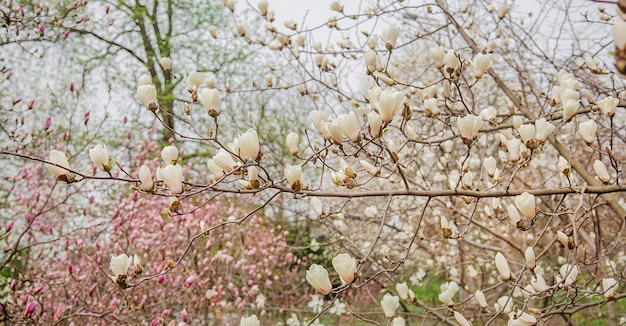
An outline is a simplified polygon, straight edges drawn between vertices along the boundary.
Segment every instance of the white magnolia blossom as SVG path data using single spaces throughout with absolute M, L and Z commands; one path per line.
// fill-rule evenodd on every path
M 460 132 L 462 139 L 467 140 L 472 140 L 478 137 L 478 133 L 482 125 L 483 120 L 480 116 L 472 115 L 467 115 L 457 119 L 457 126 Z
M 258 318 L 254 313 L 253 315 L 252 315 L 248 317 L 241 317 L 239 326 L 260 326 L 260 322 Z
M 459 68 L 460 64 L 460 60 L 458 54 L 452 49 L 450 49 L 446 54 L 444 59 L 446 71 L 450 75 Z
M 492 177 L 494 176 L 497 165 L 497 161 L 496 160 L 493 156 L 488 156 L 490 157 L 486 157 L 483 161 L 483 166 L 485 170 L 490 177 Z
M 512 204 L 507 207 L 507 211 L 510 219 L 513 225 L 517 226 L 518 224 L 521 220 L 522 219 L 517 208 Z
M 513 308 L 513 298 L 509 296 L 503 296 L 499 298 L 498 298 L 496 303 L 494 304 L 495 310 L 500 311 L 502 311 L 502 313 L 507 314 L 511 312 Z
M 377 64 L 380 59 L 379 58 L 377 54 L 374 50 L 368 48 L 365 51 L 364 57 L 366 65 L 367 72 L 370 73 L 377 71 Z
M 378 100 L 378 110 L 381 117 L 382 121 L 389 123 L 399 111 L 400 112 L 406 98 L 402 93 L 397 91 L 391 90 L 385 90 L 380 93 Z
M 602 286 L 604 293 L 604 297 L 608 299 L 611 298 L 615 297 L 615 294 L 618 287 L 618 281 L 613 278 L 606 278 L 602 279 Z
M 518 129 L 518 130 L 520 137 L 524 144 L 528 146 L 529 142 L 534 140 L 536 135 L 536 132 L 535 125 L 531 124 L 522 124 Z
M 295 133 L 292 132 L 287 135 L 286 140 L 286 144 L 289 151 L 292 155 L 293 155 L 297 154 L 299 150 L 298 145 L 299 139 L 299 135 Z
M 530 285 L 531 285 L 533 289 L 537 292 L 543 292 L 549 289 L 549 287 L 546 282 L 544 278 L 539 274 L 535 274 L 535 275 L 531 277 Z
M 148 85 L 152 84 L 152 79 L 149 75 L 145 74 L 141 75 L 138 81 L 138 87 L 144 85 Z
M 109 171 L 111 167 L 109 165 L 109 153 L 106 145 L 98 144 L 89 150 L 89 156 L 94 165 L 99 169 L 105 172 Z
M 570 171 L 571 167 L 569 163 L 564 157 L 560 156 L 559 157 L 558 168 L 560 172 L 566 175 L 568 175 Z
M 535 217 L 535 200 L 534 195 L 525 192 L 515 197 L 515 204 L 516 206 L 526 219 L 531 220 Z
M 404 283 L 397 283 L 396 286 L 396 290 L 401 300 L 413 300 L 416 298 L 415 294 L 408 286 L 406 282 L 402 282 Z
M 359 135 L 360 127 L 356 116 L 354 112 L 349 112 L 351 113 L 339 115 L 337 119 L 342 129 L 343 135 L 347 137 L 351 141 L 356 143 L 359 139 Z
M 511 279 L 512 275 L 510 268 L 506 259 L 502 253 L 498 252 L 495 257 L 495 262 L 496 268 L 498 271 L 501 277 L 504 281 Z
M 224 149 L 220 149 L 220 150 L 213 158 L 215 164 L 225 172 L 229 172 L 233 170 L 237 165 L 237 164 L 234 160 L 231 154 Z
M 67 170 L 62 168 L 62 167 L 70 169 L 69 163 L 65 153 L 57 150 L 51 150 L 50 152 L 48 161 L 55 164 L 62 166 L 60 167 L 49 164 L 45 164 L 45 166 L 49 172 L 53 173 L 58 179 L 64 179 L 64 181 L 70 181 L 74 179 L 75 175 Z
M 348 284 L 352 283 L 355 277 L 356 270 L 357 264 L 356 259 L 347 253 L 339 254 L 332 259 L 332 263 L 333 267 L 338 274 L 343 284 Z
M 593 166 L 593 168 L 598 178 L 599 179 L 604 183 L 609 183 L 610 179 L 610 176 L 606 167 L 603 162 L 599 160 L 595 160 Z
M 527 247 L 525 251 L 525 259 L 527 267 L 531 270 L 535 270 L 534 269 L 536 265 L 536 259 L 534 251 L 535 250 L 531 247 Z
M 205 88 L 199 93 L 199 98 L 200 102 L 204 105 L 209 115 L 214 118 L 218 116 L 221 112 L 219 107 L 220 97 L 219 91 L 216 89 L 209 89 Z
M 626 22 L 623 21 L 625 20 L 620 19 L 616 19 L 614 25 L 614 42 L 616 47 L 623 50 L 626 48 Z
M 529 326 L 536 325 L 537 321 L 535 317 L 525 312 L 521 311 L 516 311 L 518 312 L 513 312 L 509 313 L 509 319 L 507 325 L 508 326 Z
M 302 175 L 302 167 L 299 165 L 287 165 L 285 168 L 285 175 L 288 182 L 293 190 L 300 190 L 302 186 L 301 181 L 300 182 Z
M 250 159 L 255 160 L 258 158 L 260 151 L 260 147 L 259 142 L 258 135 L 255 129 L 250 128 L 244 133 L 240 135 L 233 141 L 233 145 L 231 149 L 240 156 L 243 161 L 246 161 Z
M 609 117 L 610 117 L 614 116 L 617 107 L 619 103 L 619 99 L 609 96 L 599 101 L 598 103 L 601 113 Z
M 312 264 L 306 273 L 306 280 L 317 292 L 325 295 L 332 291 L 332 287 L 327 270 L 323 266 L 316 264 Z
M 406 326 L 406 322 L 404 318 L 399 316 L 394 318 L 391 323 L 391 326 Z
M 585 142 L 589 145 L 593 144 L 596 138 L 597 126 L 597 124 L 592 120 L 588 120 L 579 124 L 579 133 L 582 137 Z
M 328 115 L 326 112 L 318 110 L 313 110 L 315 111 L 312 111 L 310 116 L 314 126 L 320 135 L 324 135 L 323 134 L 322 122 L 327 121 L 328 121 Z
M 562 265 L 559 271 L 562 278 L 558 281 L 560 282 L 561 280 L 564 282 L 564 286 L 568 286 L 573 284 L 575 282 L 579 272 L 577 265 L 565 264 L 563 265 Z
M 435 98 L 430 98 L 425 100 L 424 101 L 424 107 L 425 115 L 429 117 L 434 116 L 432 117 L 436 117 L 441 111 L 439 108 L 439 103 L 437 99 Z
M 127 275 L 127 271 L 131 266 L 133 262 L 133 259 L 125 254 L 122 254 L 117 256 L 112 256 L 110 263 L 110 268 L 114 275 L 116 279 L 122 275 Z
M 162 57 L 159 61 L 159 63 L 161 66 L 165 71 L 169 71 L 171 70 L 171 66 L 172 62 L 170 58 L 168 57 Z
M 183 193 L 183 186 L 182 182 L 183 178 L 183 171 L 181 166 L 177 164 L 175 165 L 170 164 L 165 167 L 160 169 L 160 175 L 162 180 L 169 189 L 171 194 L 179 194 Z
M 488 70 L 491 65 L 492 61 L 492 55 L 490 54 L 485 54 L 479 53 L 475 56 L 474 61 L 474 74 L 475 78 L 479 79 L 483 77 L 484 73 Z
M 548 136 L 552 133 L 555 127 L 556 126 L 549 122 L 544 118 L 541 118 L 535 121 L 535 131 L 536 129 L 535 139 L 540 142 L 544 142 L 546 141 Z
M 559 230 L 557 232 L 557 239 L 562 243 L 565 248 L 569 248 L 569 238 L 566 234 Z
M 152 179 L 152 174 L 150 168 L 145 165 L 142 165 L 139 170 L 138 172 L 138 176 L 141 182 L 141 186 L 144 191 L 150 191 L 154 188 L 154 183 Z
M 219 178 L 223 176 L 224 172 L 224 170 L 216 164 L 214 158 L 207 160 L 207 166 L 211 174 L 212 181 L 216 181 Z
M 443 67 L 444 63 L 444 58 L 446 54 L 445 50 L 442 46 L 438 46 L 436 47 L 432 47 L 430 50 L 431 57 L 433 58 L 436 67 L 439 68 Z
M 576 113 L 580 105 L 579 100 L 569 99 L 565 100 L 564 100 L 562 105 L 563 111 L 563 119 L 566 121 L 570 120 Z
M 486 300 L 486 298 L 484 294 L 481 290 L 476 290 L 475 294 L 475 298 L 481 308 L 484 309 L 488 308 L 488 304 Z
M 188 75 L 186 81 L 188 90 L 191 92 L 193 91 L 197 91 L 197 90 L 204 80 L 204 76 L 203 74 L 196 71 L 191 71 Z
M 145 107 L 151 110 L 156 109 L 157 94 L 155 85 L 151 84 L 146 85 L 142 85 L 138 87 L 137 92 L 137 96 Z
M 383 298 L 380 303 L 384 313 L 387 318 L 391 318 L 395 315 L 396 311 L 399 306 L 399 302 L 400 298 L 398 296 L 394 296 L 388 293 L 383 297 Z
M 459 312 L 458 311 L 454 311 L 454 317 L 457 322 L 459 325 L 460 326 L 471 326 L 472 324 Z
M 341 4 L 339 0 L 335 0 L 331 2 L 330 7 L 331 10 L 342 13 L 344 8 Z
M 262 16 L 266 16 L 269 6 L 269 1 L 265 0 L 260 0 L 257 6 Z
M 310 201 L 310 203 L 311 207 L 316 214 L 319 218 L 323 218 L 325 215 L 324 208 L 322 203 L 321 200 L 316 197 L 312 197 Z
M 360 160 L 360 163 L 361 165 L 370 175 L 375 176 L 379 174 L 380 169 L 379 169 L 370 163 L 366 161 L 362 160 Z
M 439 301 L 448 306 L 450 306 L 454 305 L 453 299 L 456 292 L 458 292 L 459 288 L 458 284 L 453 281 L 452 281 L 441 284 L 440 287 L 441 292 L 438 297 Z
M 504 3 L 500 5 L 500 6 L 497 13 L 499 18 L 502 19 L 510 12 L 511 6 L 505 3 Z
M 382 39 L 385 43 L 385 45 L 388 50 L 392 50 L 396 45 L 397 40 L 400 34 L 400 28 L 396 26 L 388 26 L 384 28 L 381 34 Z
M 166 165 L 169 164 L 174 164 L 178 161 L 179 151 L 177 147 L 173 145 L 169 145 L 169 146 L 164 147 L 161 152 L 161 157 L 163 161 Z

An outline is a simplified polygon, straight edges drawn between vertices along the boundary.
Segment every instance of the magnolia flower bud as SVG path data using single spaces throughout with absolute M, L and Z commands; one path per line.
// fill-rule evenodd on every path
M 381 302 L 381 306 L 385 315 L 387 318 L 391 318 L 395 315 L 396 311 L 399 306 L 399 302 L 400 298 L 398 296 L 394 296 L 388 293 L 382 298 Z
M 293 155 L 297 154 L 299 150 L 298 147 L 299 135 L 295 133 L 292 132 L 287 135 L 286 140 L 286 144 L 288 149 L 292 155 Z
M 566 234 L 561 231 L 557 231 L 557 238 L 564 246 L 570 250 L 574 249 L 575 248 L 575 244 L 573 239 L 572 237 L 568 237 Z
M 215 155 L 213 159 L 216 165 L 223 170 L 227 172 L 229 172 L 233 170 L 237 165 L 233 158 L 231 154 L 224 149 L 220 149 L 220 151 Z
M 397 91 L 391 90 L 386 90 L 380 93 L 379 102 L 379 106 L 378 108 L 382 121 L 389 123 L 393 118 L 400 110 L 403 105 L 406 98 L 402 93 Z
M 464 143 L 469 144 L 478 136 L 478 133 L 482 125 L 482 118 L 478 116 L 472 115 L 467 115 L 457 119 L 457 126 L 459 130 Z
M 109 165 L 109 154 L 106 145 L 98 144 L 89 150 L 89 156 L 94 165 L 101 170 L 105 172 L 109 172 L 111 168 Z
M 555 127 L 552 123 L 547 122 L 545 118 L 541 118 L 535 121 L 535 131 L 536 129 L 535 139 L 539 142 L 545 142 L 548 136 L 551 134 Z
M 434 47 L 430 48 L 430 53 L 436 67 L 439 68 L 443 67 L 444 64 L 445 50 L 442 46 L 437 46 L 439 47 Z
M 579 124 L 579 133 L 583 138 L 583 139 L 587 145 L 591 145 L 594 143 L 596 136 L 597 128 L 597 124 L 592 120 L 588 120 Z
M 208 89 L 204 88 L 200 93 L 199 98 L 201 102 L 205 107 L 208 113 L 211 117 L 216 118 L 220 114 L 219 103 L 220 97 L 218 89 Z
M 616 111 L 617 105 L 619 104 L 619 100 L 616 98 L 609 96 L 599 101 L 598 103 L 601 113 L 609 117 L 613 117 Z
M 488 308 L 488 304 L 486 300 L 486 298 L 484 294 L 481 290 L 477 290 L 475 293 L 475 297 L 480 307 L 484 309 Z
M 183 176 L 183 171 L 181 166 L 177 164 L 175 165 L 170 164 L 160 170 L 160 174 L 163 181 L 170 190 L 170 194 L 178 194 L 183 193 L 183 186 L 182 182 Z
M 329 123 L 327 126 L 329 132 L 331 137 L 336 144 L 341 144 L 343 141 L 343 127 L 342 123 L 339 118 L 337 118 Z
M 321 200 L 316 197 L 312 197 L 310 203 L 311 207 L 316 214 L 319 218 L 324 218 L 325 216 L 324 208 L 322 203 Z
M 239 326 L 260 326 L 260 322 L 258 318 L 254 313 L 253 315 L 252 315 L 248 317 L 241 317 Z
M 474 76 L 478 79 L 482 78 L 484 74 L 489 68 L 492 62 L 492 59 L 491 54 L 486 54 L 478 53 L 475 58 L 474 61 Z
M 535 217 L 535 200 L 534 195 L 525 192 L 515 197 L 515 204 L 519 211 L 524 215 L 526 219 L 531 220 Z
M 110 268 L 114 275 L 116 279 L 120 276 L 127 275 L 128 270 L 132 264 L 132 258 L 131 258 L 125 254 L 122 254 L 117 256 L 112 256 L 110 263 Z
M 262 16 L 266 16 L 267 15 L 267 11 L 269 6 L 269 2 L 266 0 L 260 0 L 258 4 L 258 8 Z
M 396 286 L 396 290 L 401 300 L 407 300 L 409 297 L 409 288 L 406 282 L 402 282 L 404 283 L 397 283 Z
M 318 110 L 315 110 L 311 112 L 311 119 L 318 133 L 323 134 L 323 129 L 321 123 L 322 121 L 326 121 L 328 120 L 328 116 L 326 112 Z
M 382 38 L 385 43 L 386 48 L 391 51 L 394 47 L 395 49 L 396 42 L 400 34 L 400 28 L 399 28 L 395 26 L 388 26 L 383 29 L 381 36 Z
M 512 204 L 508 206 L 507 211 L 510 219 L 513 225 L 516 225 L 514 226 L 519 227 L 523 225 L 523 222 L 521 225 L 521 217 L 517 208 Z
M 356 269 L 356 259 L 351 256 L 351 255 L 347 253 L 343 253 L 336 256 L 332 259 L 332 263 L 333 267 L 338 274 L 343 284 L 348 284 L 352 283 L 355 277 Z
M 523 123 L 523 119 L 522 117 L 518 115 L 514 115 L 512 118 L 512 124 L 514 129 L 517 130 L 520 128 Z
M 138 172 L 138 176 L 141 182 L 141 186 L 144 191 L 150 191 L 153 189 L 154 185 L 152 178 L 151 170 L 146 165 L 142 165 L 139 170 Z
M 373 137 L 377 138 L 381 136 L 382 130 L 383 121 L 380 115 L 374 111 L 370 111 L 367 116 L 368 120 L 368 124 L 370 129 L 370 131 Z
M 606 184 L 610 182 L 610 176 L 606 167 L 603 162 L 599 160 L 595 160 L 594 165 L 593 163 L 593 168 L 596 174 L 601 181 Z
M 451 75 L 457 70 L 460 65 L 460 60 L 457 53 L 452 49 L 449 49 L 445 56 L 445 62 L 446 72 Z
M 285 168 L 285 175 L 287 180 L 290 185 L 292 190 L 297 191 L 298 191 L 303 188 L 302 187 L 300 180 L 302 176 L 302 167 L 299 165 L 287 165 Z
M 188 75 L 186 80 L 188 91 L 192 92 L 197 90 L 204 80 L 204 75 L 201 73 L 195 71 L 191 71 Z
M 138 87 L 137 91 L 137 95 L 140 100 L 144 105 L 147 108 L 152 111 L 156 110 L 157 106 L 156 101 L 156 97 L 157 95 L 155 86 L 151 84 L 147 85 L 142 85 Z
M 179 152 L 176 146 L 172 145 L 163 148 L 161 152 L 161 156 L 165 164 L 176 164 L 178 159 Z
M 457 322 L 459 325 L 460 326 L 471 326 L 472 324 L 460 313 L 456 311 L 454 311 L 454 317 Z
M 602 285 L 604 293 L 604 297 L 608 299 L 614 298 L 615 297 L 615 293 L 618 287 L 618 282 L 613 278 L 604 278 L 602 281 Z
M 332 291 L 332 287 L 327 270 L 323 266 L 316 264 L 312 264 L 306 273 L 306 279 L 311 286 L 319 293 L 326 295 Z
M 45 166 L 49 172 L 53 173 L 57 178 L 57 180 L 69 182 L 74 180 L 75 175 L 67 170 L 57 166 L 49 164 L 45 164 Z M 69 163 L 65 153 L 57 150 L 51 150 L 49 156 L 49 162 L 59 165 L 65 168 L 70 169 Z
M 614 43 L 616 48 L 622 50 L 626 49 L 626 22 L 622 19 L 616 19 L 615 23 L 614 24 Z
M 162 57 L 159 61 L 160 64 L 165 71 L 170 71 L 171 69 L 171 59 L 168 57 Z
M 498 252 L 495 257 L 495 262 L 496 268 L 500 274 L 502 280 L 506 281 L 512 278 L 512 274 L 507 261 L 505 257 L 499 252 Z
M 517 311 L 517 313 L 513 312 L 509 313 L 509 320 L 507 324 L 509 326 L 529 326 L 536 325 L 537 321 L 535 317 L 527 313 L 521 311 Z
M 407 124 L 405 126 L 405 132 L 408 139 L 414 141 L 419 141 L 420 139 L 419 135 L 417 133 L 413 128 L 411 125 Z
M 531 270 L 535 270 L 534 269 L 536 265 L 536 260 L 534 251 L 532 247 L 527 247 L 527 248 L 525 251 L 525 258 L 527 267 Z

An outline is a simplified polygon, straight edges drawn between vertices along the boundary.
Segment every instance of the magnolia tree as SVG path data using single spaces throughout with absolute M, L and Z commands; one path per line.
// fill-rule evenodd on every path
M 4 297 L 6 318 L 28 322 L 115 322 L 264 324 L 280 321 L 289 325 L 362 322 L 393 325 L 416 323 L 532 325 L 546 323 L 590 323 L 594 318 L 615 326 L 626 318 L 623 288 L 626 209 L 623 165 L 626 143 L 623 81 L 612 70 L 614 59 L 608 56 L 614 45 L 619 70 L 626 32 L 621 10 L 567 2 L 532 7 L 488 2 L 455 3 L 438 0 L 433 3 L 413 1 L 364 3 L 357 9 L 333 0 L 328 19 L 320 23 L 277 16 L 267 1 L 251 4 L 223 1 L 239 25 L 231 32 L 212 27 L 206 32 L 216 37 L 244 39 L 269 69 L 261 80 L 249 79 L 249 87 L 235 88 L 207 73 L 186 72 L 187 94 L 180 104 L 159 98 L 160 88 L 149 78 L 140 78 L 137 96 L 146 113 L 171 116 L 181 123 L 164 125 L 179 141 L 169 146 L 115 149 L 95 141 L 90 148 L 68 158 L 68 149 L 61 147 L 38 155 L 7 149 L 1 154 L 45 164 L 48 173 L 30 182 L 49 183 L 42 208 L 79 196 L 88 185 L 115 184 L 121 192 L 106 196 L 91 190 L 81 206 L 83 219 L 53 229 L 32 216 L 4 226 L 8 288 Z M 305 126 L 258 123 L 262 111 L 296 105 Z M 50 235 L 17 246 L 26 234 L 13 231 L 19 227 L 31 230 L 35 220 Z M 272 94 L 262 106 L 245 117 L 237 110 L 247 98 Z M 68 229 L 88 229 L 81 240 L 66 240 Z M 21 201 L 16 210 L 32 211 L 33 199 Z M 40 282 L 63 280 L 53 293 Z M 91 159 L 92 169 L 81 168 L 81 157 Z M 31 167 L 20 174 L 35 175 L 44 171 Z M 175 67 L 175 62 L 161 61 L 162 68 Z M 605 37 L 613 27 L 616 40 Z M 241 17 L 260 17 L 247 23 Z

